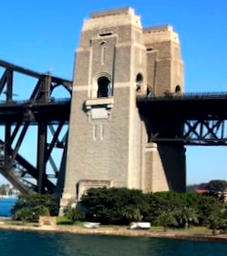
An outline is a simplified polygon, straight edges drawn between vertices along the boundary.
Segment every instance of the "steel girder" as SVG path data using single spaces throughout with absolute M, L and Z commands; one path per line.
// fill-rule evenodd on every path
M 41 193 L 54 193 L 56 189 L 57 181 L 60 172 L 64 172 L 68 126 L 70 111 L 70 102 L 72 86 L 72 81 L 51 76 L 49 73 L 43 74 L 11 64 L 7 62 L 0 60 L 0 66 L 4 71 L 0 79 L 0 97 L 3 93 L 6 95 L 5 100 L 0 102 L 0 125 L 4 127 L 4 134 L 0 144 L 0 173 L 7 179 L 21 192 L 28 195 L 34 191 Z M 13 100 L 13 95 L 14 83 L 13 79 L 16 72 L 32 78 L 36 80 L 29 98 L 24 101 L 17 101 Z M 33 134 L 37 139 L 37 145 L 27 145 L 32 149 L 36 148 L 37 155 L 35 160 L 36 164 L 32 164 L 20 154 L 20 149 L 27 132 L 30 126 L 37 126 L 37 134 Z M 69 94 L 69 98 L 63 100 L 53 99 L 52 94 L 56 87 L 63 87 Z M 60 167 L 56 164 L 52 154 L 55 148 L 61 149 L 61 154 Z M 48 174 L 47 165 L 52 169 L 52 174 Z
M 186 145 L 201 145 L 206 146 L 227 145 L 227 131 L 226 127 L 227 115 L 227 93 L 219 93 L 217 94 L 198 94 L 175 96 L 158 98 L 137 98 L 137 104 L 141 115 L 145 122 L 148 136 L 148 142 L 163 143 L 180 143 Z

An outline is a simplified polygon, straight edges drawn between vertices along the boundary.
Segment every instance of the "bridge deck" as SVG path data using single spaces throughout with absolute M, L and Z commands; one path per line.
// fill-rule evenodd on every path
M 182 118 L 190 120 L 197 120 L 205 117 L 209 119 L 209 115 L 213 121 L 215 118 L 220 119 L 227 119 L 227 92 L 223 93 L 203 94 L 187 94 L 180 96 L 153 97 L 152 98 L 144 97 L 137 97 L 137 104 L 142 113 L 149 117 L 155 116 L 159 116 L 160 119 L 165 118 L 170 115 L 177 114 L 181 116 Z
M 227 131 L 226 127 L 227 115 L 227 93 L 214 93 L 212 94 L 193 94 L 177 96 L 171 95 L 163 97 L 155 97 L 151 98 L 143 97 L 137 98 L 137 104 L 142 117 L 144 118 L 147 126 L 148 137 L 149 142 L 164 143 L 168 144 L 173 143 L 180 143 L 186 145 L 199 145 L 208 146 L 227 145 Z
M 1 102 L 0 105 L 0 125 L 4 124 L 7 122 L 15 123 L 27 121 L 30 121 L 32 125 L 36 125 L 40 120 L 44 120 L 48 123 L 60 122 L 58 121 L 65 120 L 65 122 L 69 122 L 70 108 L 70 99 L 58 99 L 58 100 L 46 102 L 38 101 L 23 101 Z

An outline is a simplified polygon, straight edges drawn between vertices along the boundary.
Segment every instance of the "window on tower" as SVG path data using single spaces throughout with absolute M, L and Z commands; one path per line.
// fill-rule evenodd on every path
M 136 78 L 136 92 L 141 92 L 143 82 L 143 78 L 141 74 L 139 73 Z
M 181 94 L 181 88 L 178 84 L 175 89 L 175 94 L 177 95 Z
M 104 97 L 108 97 L 111 96 L 111 83 L 109 79 L 107 77 L 103 76 L 101 77 L 99 77 L 97 81 L 98 86 L 97 95 L 98 98 Z

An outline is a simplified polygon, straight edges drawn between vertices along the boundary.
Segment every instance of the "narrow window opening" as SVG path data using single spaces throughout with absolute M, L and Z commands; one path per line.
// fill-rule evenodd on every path
M 136 78 L 136 92 L 140 92 L 142 88 L 143 78 L 141 74 L 138 74 Z
M 99 98 L 104 97 L 108 97 L 110 93 L 110 81 L 107 77 L 103 76 L 99 78 L 98 79 L 97 83 L 98 85 L 97 97 Z
M 153 50 L 153 48 L 147 48 L 147 52 L 149 52 Z
M 100 37 L 111 36 L 113 34 L 110 32 L 108 33 L 99 34 Z
M 175 92 L 178 96 L 181 92 L 181 88 L 178 84 L 175 89 Z

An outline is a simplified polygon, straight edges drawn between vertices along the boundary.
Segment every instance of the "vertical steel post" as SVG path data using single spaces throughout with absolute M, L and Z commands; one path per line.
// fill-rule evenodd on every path
M 10 167 L 9 165 L 10 159 L 10 155 L 11 145 L 10 141 L 11 131 L 11 123 L 9 122 L 8 121 L 5 125 L 5 139 L 4 156 L 4 162 L 5 170 L 8 171 L 9 171 Z
M 9 165 L 10 163 L 10 159 L 11 141 L 11 124 L 10 122 L 6 122 L 5 127 L 5 141 L 4 158 L 4 162 L 5 168 L 8 172 L 10 170 L 11 166 Z M 13 71 L 11 70 L 7 70 L 6 73 L 6 92 L 5 90 L 6 98 L 6 102 L 10 101 L 12 100 L 13 80 Z
M 46 173 L 46 159 L 47 139 L 47 124 L 45 120 L 45 118 L 43 118 L 43 119 L 39 121 L 38 128 L 38 143 L 37 160 L 38 180 L 38 193 L 42 193 L 42 195 L 45 191 L 45 187 L 44 180 Z M 44 80 L 40 85 L 39 89 L 41 100 L 46 102 L 49 100 L 50 86 L 51 82 L 51 78 L 50 74 L 47 74 L 44 79 Z
M 38 179 L 38 193 L 39 193 L 43 194 L 45 191 L 44 176 L 45 178 L 46 172 L 46 164 L 45 159 L 46 153 L 47 135 L 47 125 L 45 121 L 46 120 L 43 120 L 39 122 L 38 127 L 38 142 L 37 161 Z
M 13 72 L 12 70 L 8 70 L 7 73 L 7 86 L 5 94 L 6 92 L 6 100 L 7 102 L 12 100 L 13 92 Z

